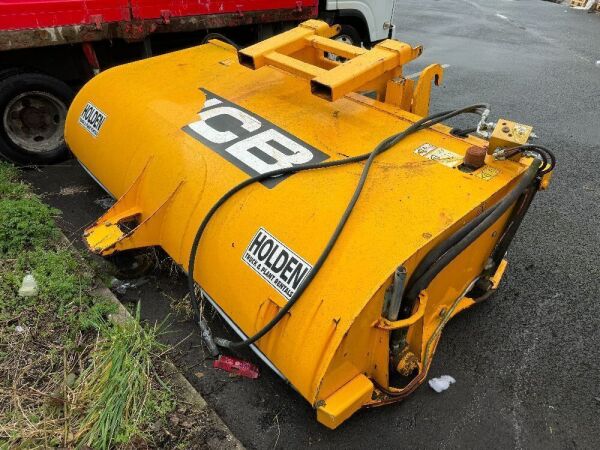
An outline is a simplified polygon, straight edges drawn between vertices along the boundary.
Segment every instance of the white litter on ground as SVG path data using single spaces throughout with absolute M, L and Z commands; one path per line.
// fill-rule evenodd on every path
M 138 288 L 151 281 L 147 278 L 142 277 L 134 281 L 124 281 L 114 278 L 111 281 L 111 289 L 112 289 L 119 294 L 124 294 L 130 289 L 134 288 Z
M 450 385 L 455 383 L 457 381 L 451 376 L 447 375 L 443 375 L 438 378 L 432 378 L 428 381 L 429 385 L 435 392 L 440 393 L 448 389 Z
M 17 333 L 21 333 L 25 332 L 25 328 L 23 326 L 19 325 L 18 324 L 15 328 L 15 330 Z
M 38 289 L 37 283 L 33 275 L 28 274 L 24 276 L 21 287 L 20 287 L 18 292 L 19 296 L 24 297 L 31 297 L 37 295 Z
M 68 186 L 70 187 L 65 187 L 61 188 L 58 195 L 65 196 L 69 196 L 87 192 L 88 188 L 84 186 Z

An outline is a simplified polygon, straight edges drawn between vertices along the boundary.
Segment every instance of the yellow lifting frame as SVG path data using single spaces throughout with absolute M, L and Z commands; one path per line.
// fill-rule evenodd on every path
M 340 29 L 338 25 L 330 26 L 324 22 L 316 20 L 308 20 L 296 28 L 239 51 L 238 56 L 240 64 L 255 70 L 265 66 L 272 66 L 309 80 L 312 94 L 333 102 L 349 93 L 360 91 L 375 91 L 378 100 L 394 105 L 421 116 L 427 115 L 432 81 L 439 86 L 443 76 L 443 68 L 436 63 L 424 69 L 417 83 L 402 76 L 403 66 L 422 54 L 422 46 L 413 47 L 405 43 L 388 39 L 376 45 L 370 50 L 329 39 L 339 33 Z M 346 60 L 344 62 L 334 61 L 327 57 L 330 53 Z

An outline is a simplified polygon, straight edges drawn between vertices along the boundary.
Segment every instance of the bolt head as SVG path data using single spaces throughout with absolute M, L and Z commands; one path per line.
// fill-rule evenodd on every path
M 464 164 L 474 169 L 477 169 L 481 167 L 485 164 L 485 158 L 487 151 L 484 147 L 472 146 L 467 149 L 464 160 Z

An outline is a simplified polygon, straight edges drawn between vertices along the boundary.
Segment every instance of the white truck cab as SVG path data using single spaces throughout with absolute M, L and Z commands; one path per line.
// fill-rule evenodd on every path
M 394 37 L 393 17 L 395 0 L 325 0 L 321 6 L 321 16 L 343 26 L 342 31 L 337 39 L 354 45 L 362 44 L 366 47 L 389 37 Z

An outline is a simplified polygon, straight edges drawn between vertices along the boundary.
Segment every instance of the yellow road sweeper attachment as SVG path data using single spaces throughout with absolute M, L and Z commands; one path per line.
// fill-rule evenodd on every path
M 118 202 L 84 233 L 89 249 L 101 255 L 159 245 L 188 272 L 192 299 L 198 313 L 198 301 L 209 300 L 242 339 L 238 343 L 214 337 L 200 314 L 196 315 L 209 349 L 217 354 L 216 342 L 225 352 L 248 346 L 316 408 L 318 421 L 333 429 L 359 409 L 402 400 L 424 381 L 443 328 L 451 317 L 488 296 L 497 288 L 506 266 L 505 253 L 536 192 L 547 185 L 556 160 L 543 146 L 527 144 L 533 128 L 503 119 L 488 123 L 488 105 L 478 104 L 429 115 L 429 98 L 432 85 L 442 83 L 443 68 L 436 64 L 425 68 L 417 79 L 403 75 L 403 67 L 421 54 L 423 48 L 388 39 L 367 50 L 331 40 L 340 28 L 313 20 L 241 51 L 219 41 L 111 69 L 93 78 L 78 94 L 68 113 L 66 139 L 77 159 Z M 473 129 L 457 130 L 441 123 L 461 114 L 472 118 Z

